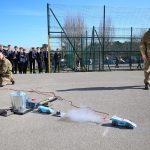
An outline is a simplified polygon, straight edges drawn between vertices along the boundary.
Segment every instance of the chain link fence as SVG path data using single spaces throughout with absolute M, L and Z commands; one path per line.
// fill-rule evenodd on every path
M 118 8 L 112 7 L 98 6 L 84 7 L 80 6 L 71 8 L 67 6 L 56 5 L 50 7 L 54 7 L 49 9 L 50 13 L 50 22 L 51 20 L 50 29 L 51 45 L 54 49 L 59 48 L 61 55 L 61 64 L 62 70 L 73 71 L 95 71 L 128 70 L 132 70 L 143 69 L 143 61 L 141 58 L 139 47 L 140 41 L 143 34 L 149 27 L 149 20 L 148 9 L 128 8 Z M 65 11 L 59 8 L 65 7 L 65 10 L 70 10 L 70 15 L 65 17 Z M 76 11 L 83 15 L 74 15 Z M 93 23 L 96 26 L 92 26 Z

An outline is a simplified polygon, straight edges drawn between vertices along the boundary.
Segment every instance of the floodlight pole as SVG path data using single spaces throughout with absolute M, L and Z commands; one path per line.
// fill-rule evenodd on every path
M 49 23 L 50 19 L 49 6 L 48 2 L 47 5 L 47 21 L 48 35 L 48 73 L 52 72 L 51 71 L 51 66 L 50 68 L 51 65 L 50 60 L 51 62 L 50 57 L 50 21 Z
M 104 57 L 105 43 L 105 6 L 104 4 L 103 15 L 103 35 L 102 48 L 102 63 L 103 61 L 102 66 L 102 70 L 104 70 Z
M 130 71 L 132 68 L 132 56 L 131 58 L 132 54 L 132 44 L 133 40 L 132 42 L 133 38 L 132 40 L 133 36 L 133 28 L 131 26 L 131 30 L 130 41 L 130 59 L 129 57 L 130 61 L 129 60 Z

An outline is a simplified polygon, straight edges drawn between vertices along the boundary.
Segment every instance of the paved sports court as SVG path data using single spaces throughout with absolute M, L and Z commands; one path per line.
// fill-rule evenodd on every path
M 67 101 L 71 101 L 73 105 L 88 107 L 101 112 L 110 113 L 107 119 L 99 124 L 88 122 L 81 123 L 72 121 L 65 118 L 60 118 L 49 115 L 41 114 L 35 111 L 22 115 L 13 115 L 6 117 L 0 116 L 0 146 L 2 150 L 101 150 L 99 149 L 106 150 L 149 150 L 150 144 L 150 90 L 148 91 L 143 90 L 143 71 L 113 71 L 111 72 L 68 73 L 38 74 L 15 75 L 16 84 L 0 88 L 0 108 L 6 108 L 10 106 L 10 93 L 14 90 L 36 91 L 40 94 L 33 92 L 26 92 L 26 94 L 33 98 L 40 99 L 44 99 L 50 96 L 52 94 L 46 95 L 41 95 L 40 92 L 53 92 L 58 96 L 59 96 L 66 100 L 58 100 L 49 104 L 49 106 L 61 111 L 66 112 L 75 108 Z M 133 129 L 125 129 L 111 126 L 111 121 L 108 119 L 114 115 L 131 120 L 137 124 L 137 128 Z M 101 117 L 104 115 L 97 113 Z

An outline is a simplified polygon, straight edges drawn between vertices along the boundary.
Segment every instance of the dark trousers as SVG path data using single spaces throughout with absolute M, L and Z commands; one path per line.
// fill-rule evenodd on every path
M 30 61 L 30 73 L 33 73 L 31 72 L 35 73 L 35 59 L 34 59 Z
M 44 59 L 45 67 L 45 73 L 48 73 L 48 59 Z
M 23 65 L 23 74 L 26 74 L 27 72 L 27 70 L 28 62 L 24 62 Z
M 42 61 L 38 61 L 37 60 L 39 73 L 43 72 L 43 62 Z
M 20 75 L 21 74 L 23 73 L 23 62 L 19 62 L 18 67 Z
M 16 74 L 17 74 L 18 68 L 18 62 L 17 61 L 13 61 L 13 73 Z
M 59 61 L 55 61 L 55 65 L 54 70 L 55 73 L 57 69 L 59 73 L 60 69 L 60 66 Z

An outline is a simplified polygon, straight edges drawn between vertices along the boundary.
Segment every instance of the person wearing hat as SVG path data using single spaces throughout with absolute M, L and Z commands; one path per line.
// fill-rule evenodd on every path
M 0 87 L 2 87 L 6 85 L 11 82 L 13 85 L 15 82 L 12 76 L 12 65 L 10 61 L 3 55 L 2 51 L 0 51 Z
M 149 80 L 150 70 L 150 29 L 146 32 L 145 32 L 141 40 L 140 45 L 140 50 L 142 57 L 144 61 L 144 80 L 145 88 L 143 89 L 148 90 L 149 88 L 149 84 L 150 84 Z

